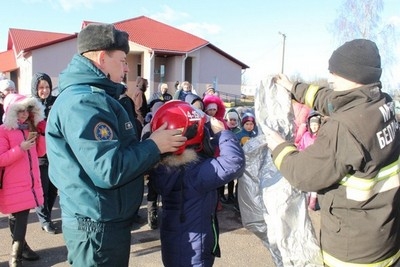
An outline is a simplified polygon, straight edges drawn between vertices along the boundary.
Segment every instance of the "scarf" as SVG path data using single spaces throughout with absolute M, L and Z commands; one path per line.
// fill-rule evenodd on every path
M 18 123 L 18 129 L 23 130 L 28 130 L 29 128 L 29 124 L 26 122 L 22 123 Z

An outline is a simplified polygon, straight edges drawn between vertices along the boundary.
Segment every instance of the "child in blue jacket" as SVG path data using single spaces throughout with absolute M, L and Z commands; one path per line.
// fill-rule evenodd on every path
M 257 129 L 255 117 L 252 113 L 248 112 L 244 114 L 243 114 L 241 122 L 241 131 L 236 134 L 238 139 L 240 142 L 242 146 L 246 143 L 249 139 L 257 136 Z
M 188 266 L 200 266 L 205 267 L 213 265 L 215 257 L 220 257 L 218 242 L 218 226 L 216 214 L 216 209 L 218 198 L 217 188 L 242 175 L 245 165 L 245 158 L 243 150 L 234 133 L 225 129 L 222 122 L 214 118 L 210 118 L 212 130 L 214 134 L 213 140 L 219 146 L 220 155 L 215 157 L 206 125 L 206 115 L 185 102 L 177 100 L 166 102 L 156 113 L 151 123 L 152 130 L 156 129 L 166 121 L 170 129 L 182 129 L 182 135 L 187 137 L 186 143 L 176 153 L 164 155 L 160 163 L 152 170 L 151 174 L 155 188 L 162 197 L 162 214 L 160 230 L 162 260 L 165 267 Z

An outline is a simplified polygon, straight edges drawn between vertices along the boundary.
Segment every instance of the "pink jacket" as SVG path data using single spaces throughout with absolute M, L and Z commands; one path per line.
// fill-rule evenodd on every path
M 299 142 L 297 147 L 300 152 L 309 146 L 313 144 L 317 137 L 317 134 L 314 134 L 308 131 L 306 131 L 303 135 Z
M 41 183 L 40 176 L 38 157 L 44 156 L 46 152 L 45 137 L 40 134 L 36 141 L 36 145 L 27 151 L 22 150 L 20 146 L 21 142 L 27 138 L 29 133 L 28 129 L 24 130 L 18 129 L 15 119 L 17 118 L 18 110 L 22 108 L 33 107 L 31 114 L 33 118 L 33 123 L 36 127 L 38 122 L 44 119 L 44 109 L 41 103 L 33 98 L 27 98 L 17 94 L 13 94 L 7 96 L 4 102 L 4 108 L 6 112 L 4 124 L 0 126 L 0 180 L 2 180 L 2 189 L 0 189 L 0 212 L 6 214 L 18 212 L 23 210 L 30 209 L 43 204 L 43 191 Z
M 204 107 L 205 111 L 209 104 L 214 103 L 217 105 L 217 111 L 215 115 L 215 119 L 216 118 L 224 123 L 225 129 L 229 129 L 229 128 L 225 119 L 224 120 L 225 112 L 225 106 L 223 101 L 219 96 L 215 95 L 205 95 L 203 99 Z
M 295 139 L 294 143 L 297 147 L 298 146 L 301 139 L 304 134 L 307 130 L 307 120 L 309 113 L 311 109 L 305 105 L 293 100 L 292 102 L 293 110 L 295 118 Z

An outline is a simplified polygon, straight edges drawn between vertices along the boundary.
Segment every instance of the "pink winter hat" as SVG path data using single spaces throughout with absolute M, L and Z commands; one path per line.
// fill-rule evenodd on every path
M 35 126 L 42 120 L 45 118 L 44 111 L 44 106 L 36 98 L 32 97 L 27 97 L 23 95 L 17 94 L 8 94 L 4 100 L 4 114 L 3 121 L 5 126 L 9 129 L 14 129 L 18 128 L 18 111 L 21 110 L 29 109 L 33 117 L 33 122 Z

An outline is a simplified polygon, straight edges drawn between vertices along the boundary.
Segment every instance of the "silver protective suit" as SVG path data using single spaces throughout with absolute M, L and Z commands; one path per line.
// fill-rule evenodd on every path
M 256 137 L 249 140 L 243 147 L 246 158 L 246 167 L 244 175 L 238 181 L 238 197 L 243 226 L 260 238 L 263 244 L 270 251 L 276 266 L 282 267 L 293 266 L 299 267 L 304 266 L 323 266 L 322 255 L 307 208 L 305 193 L 292 187 L 276 168 L 271 157 L 265 137 L 262 133 L 268 127 L 277 131 L 287 140 L 291 142 L 294 138 L 294 116 L 289 92 L 273 83 L 271 78 L 260 84 L 255 97 L 255 115 L 260 134 Z

